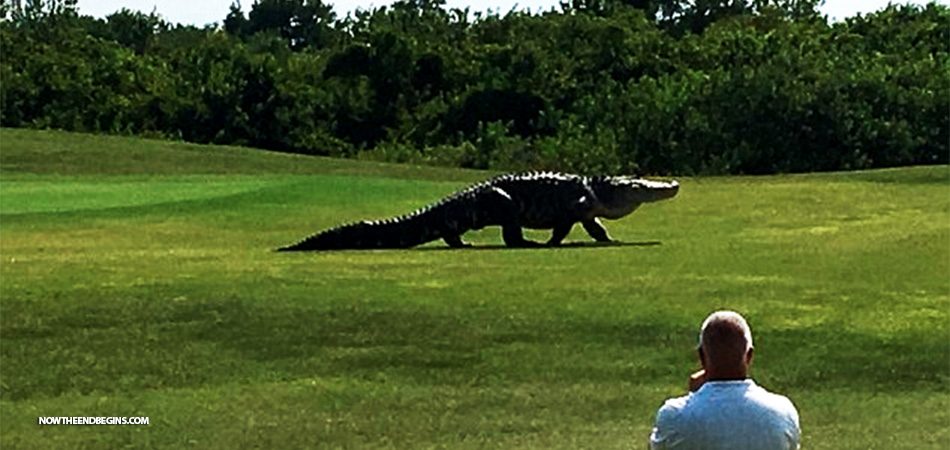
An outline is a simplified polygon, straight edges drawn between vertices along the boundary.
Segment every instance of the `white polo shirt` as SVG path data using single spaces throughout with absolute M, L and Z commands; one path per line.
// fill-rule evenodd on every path
M 750 379 L 734 381 L 708 381 L 696 392 L 680 397 L 667 400 L 657 413 L 655 426 L 650 437 L 650 449 L 684 449 L 707 450 L 725 449 L 736 450 L 791 450 L 799 448 L 800 432 L 798 413 L 791 401 L 783 396 L 771 393 L 758 386 Z

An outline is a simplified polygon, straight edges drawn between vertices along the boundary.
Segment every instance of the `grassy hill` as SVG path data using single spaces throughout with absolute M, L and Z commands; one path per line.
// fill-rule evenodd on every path
M 656 409 L 666 397 L 683 394 L 688 374 L 697 368 L 693 348 L 702 318 L 717 308 L 737 309 L 749 318 L 757 343 L 753 375 L 759 384 L 789 396 L 800 409 L 805 449 L 948 448 L 950 435 L 950 171 L 946 166 L 807 175 L 684 179 L 677 199 L 650 205 L 606 227 L 625 245 L 595 246 L 578 226 L 562 249 L 504 249 L 498 228 L 467 234 L 476 249 L 454 250 L 440 242 L 409 250 L 284 254 L 271 249 L 341 222 L 402 214 L 492 174 L 304 157 L 237 148 L 199 146 L 137 139 L 4 129 L 0 135 L 0 445 L 6 448 L 644 448 Z M 148 426 L 38 426 L 40 416 L 147 416 Z

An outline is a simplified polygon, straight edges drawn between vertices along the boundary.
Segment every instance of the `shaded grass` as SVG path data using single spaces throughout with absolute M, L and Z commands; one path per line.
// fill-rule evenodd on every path
M 5 391 L 11 401 L 74 392 L 134 391 L 143 388 L 184 388 L 254 380 L 280 381 L 310 376 L 342 376 L 358 379 L 391 379 L 404 384 L 484 386 L 508 383 L 621 383 L 632 379 L 649 380 L 677 375 L 675 366 L 692 362 L 688 352 L 668 352 L 665 348 L 690 348 L 692 328 L 674 329 L 659 324 L 578 317 L 562 312 L 550 312 L 548 317 L 505 315 L 487 312 L 436 313 L 426 308 L 397 309 L 389 305 L 352 305 L 323 310 L 275 304 L 248 305 L 235 301 L 212 302 L 179 300 L 159 307 L 141 301 L 74 307 L 49 318 L 38 318 L 4 329 L 3 339 L 18 352 L 6 354 L 22 363 L 5 369 L 5 376 L 17 381 Z M 782 354 L 783 358 L 770 358 L 762 366 L 770 384 L 797 390 L 852 387 L 857 379 L 863 388 L 889 392 L 905 390 L 940 390 L 946 386 L 945 361 L 933 357 L 947 350 L 944 343 L 918 331 L 885 337 L 847 329 L 846 323 L 766 332 L 758 347 L 763 354 Z M 833 359 L 835 364 L 818 364 Z
M 2 129 L 0 223 L 0 445 L 21 448 L 148 447 L 389 448 L 627 448 L 644 444 L 656 408 L 666 397 L 682 394 L 686 375 L 696 367 L 693 347 L 699 322 L 714 308 L 738 309 L 748 317 L 756 335 L 755 379 L 762 385 L 789 395 L 801 409 L 806 448 L 946 448 L 950 419 L 950 198 L 947 166 L 856 173 L 682 180 L 681 196 L 607 225 L 613 236 L 633 245 L 595 247 L 581 229 L 573 231 L 567 248 L 512 250 L 501 247 L 500 231 L 491 228 L 465 236 L 483 251 L 446 250 L 441 242 L 413 250 L 276 254 L 271 249 L 340 222 L 397 215 L 427 204 L 485 174 L 293 157 L 243 150 Z M 148 427 L 37 427 L 35 418 L 47 415 L 150 416 Z M 94 156 L 113 160 L 99 165 L 81 152 L 102 140 Z

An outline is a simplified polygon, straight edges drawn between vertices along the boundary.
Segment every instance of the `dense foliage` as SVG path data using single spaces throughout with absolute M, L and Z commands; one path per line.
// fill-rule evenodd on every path
M 339 18 L 321 0 L 257 0 L 246 14 L 236 2 L 219 26 L 200 28 L 168 24 L 157 15 L 121 10 L 101 20 L 77 14 L 74 0 L 31 0 L 0 6 L 3 63 L 0 67 L 0 125 L 154 136 L 204 143 L 239 144 L 280 151 L 498 169 L 546 168 L 590 172 L 704 173 L 760 173 L 849 169 L 948 162 L 950 135 L 950 11 L 945 5 L 896 6 L 831 25 L 815 12 L 815 0 L 572 0 L 547 13 L 484 14 L 445 8 L 442 0 L 401 0 L 392 5 Z

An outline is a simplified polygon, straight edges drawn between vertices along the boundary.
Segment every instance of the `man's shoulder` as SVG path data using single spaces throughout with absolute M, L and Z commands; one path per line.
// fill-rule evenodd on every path
M 661 412 L 665 411 L 668 413 L 672 413 L 680 411 L 685 408 L 689 401 L 690 395 L 686 395 L 679 397 L 675 397 L 667 399 L 661 407 L 660 410 Z
M 766 390 L 766 389 L 756 385 L 752 390 L 753 396 L 760 402 L 777 409 L 795 412 L 798 413 L 794 405 L 789 398 L 783 395 Z
M 656 419 L 658 423 L 663 423 L 669 425 L 679 422 L 679 418 L 688 405 L 689 395 L 686 396 L 670 398 L 666 400 L 658 410 Z

